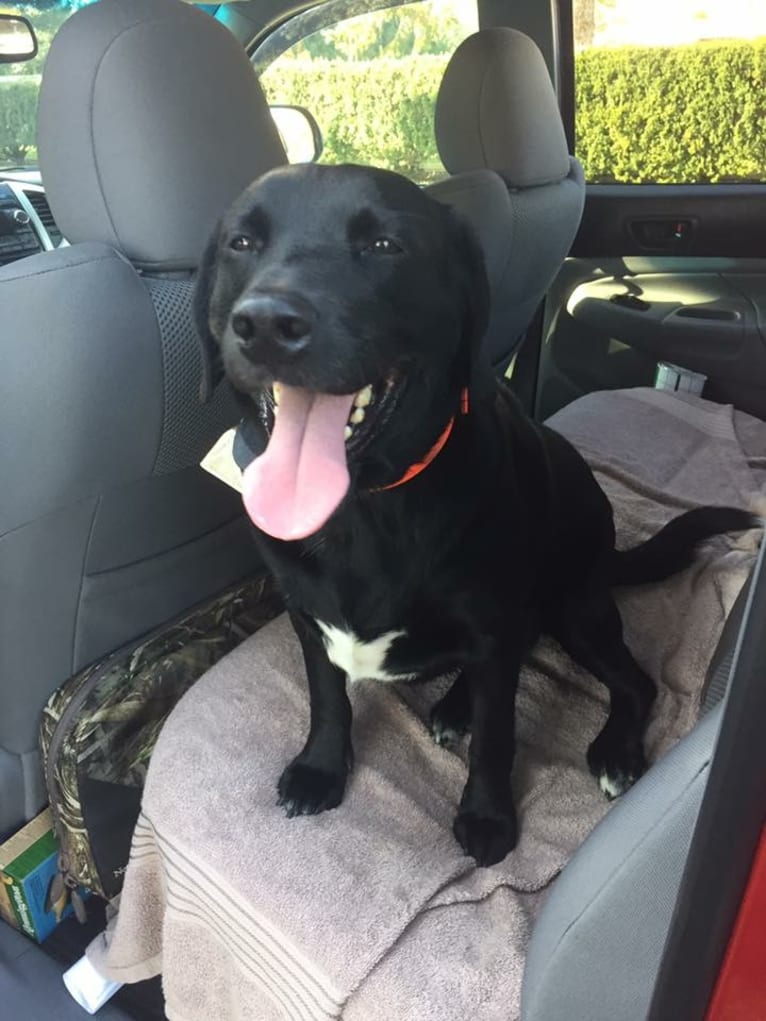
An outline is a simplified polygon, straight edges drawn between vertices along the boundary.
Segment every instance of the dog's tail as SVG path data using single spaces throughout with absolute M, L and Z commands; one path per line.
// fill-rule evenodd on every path
M 648 540 L 633 548 L 615 552 L 612 564 L 612 585 L 632 585 L 661 581 L 680 571 L 692 562 L 698 545 L 708 538 L 721 533 L 742 531 L 762 526 L 763 522 L 757 515 L 736 508 L 707 506 L 691 510 L 674 519 Z

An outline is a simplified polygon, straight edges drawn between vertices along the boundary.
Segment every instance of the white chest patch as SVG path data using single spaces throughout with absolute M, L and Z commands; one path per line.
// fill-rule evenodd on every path
M 391 645 L 399 637 L 406 633 L 401 630 L 389 631 L 369 642 L 363 642 L 351 631 L 342 629 L 317 620 L 324 637 L 324 643 L 329 660 L 340 669 L 344 671 L 352 682 L 366 679 L 390 682 L 409 679 L 414 675 L 408 674 L 394 674 L 384 669 L 384 664 Z

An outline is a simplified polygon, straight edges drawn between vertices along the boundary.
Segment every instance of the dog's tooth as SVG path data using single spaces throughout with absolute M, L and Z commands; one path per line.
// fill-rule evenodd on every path
M 365 411 L 363 407 L 359 407 L 351 414 L 350 419 L 351 424 L 360 424 L 364 420 L 365 416 Z
M 372 401 L 372 385 L 368 384 L 356 394 L 354 401 L 354 406 L 357 408 L 363 408 L 368 406 Z
M 346 441 L 350 439 L 353 433 L 352 427 L 347 425 L 344 431 L 344 438 Z
M 281 384 L 275 381 L 272 387 L 274 403 L 278 404 L 280 399 L 281 393 Z

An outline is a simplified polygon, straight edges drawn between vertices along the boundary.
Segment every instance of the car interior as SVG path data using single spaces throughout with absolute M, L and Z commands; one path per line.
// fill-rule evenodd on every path
M 743 176 L 725 166 L 697 179 L 663 180 L 595 177 L 581 147 L 589 113 L 576 76 L 601 33 L 607 47 L 668 47 L 715 44 L 722 7 L 747 8 L 731 32 L 743 46 L 766 34 L 766 21 L 752 4 L 701 3 L 711 27 L 687 11 L 649 37 L 630 0 L 420 0 L 400 6 L 393 0 L 242 0 L 214 5 L 165 0 L 97 0 L 93 3 L 3 4 L 0 11 L 27 18 L 38 34 L 40 72 L 19 61 L 0 64 L 0 530 L 0 843 L 39 813 L 49 799 L 39 749 L 40 716 L 47 699 L 68 679 L 261 569 L 238 493 L 200 466 L 209 449 L 240 417 L 230 391 L 218 386 L 208 402 L 192 307 L 195 275 L 206 240 L 227 206 L 256 177 L 291 160 L 293 141 L 277 109 L 291 109 L 309 130 L 312 159 L 377 163 L 405 173 L 468 219 L 482 245 L 493 299 L 484 348 L 530 415 L 559 427 L 594 456 L 638 469 L 651 451 L 657 497 L 696 456 L 679 422 L 713 421 L 714 408 L 727 408 L 754 479 L 764 485 L 766 396 L 766 161 Z M 761 1012 L 714 1013 L 714 1002 L 761 836 L 766 755 L 758 724 L 766 707 L 760 678 L 766 648 L 759 625 L 766 587 L 757 551 L 749 550 L 745 585 L 720 597 L 727 618 L 709 661 L 699 663 L 699 718 L 587 836 L 552 883 L 531 929 L 518 1011 L 509 1008 L 506 1021 L 626 1021 L 766 1016 L 766 996 L 760 988 Z M 429 159 L 415 133 L 409 156 L 387 161 L 383 127 L 367 123 L 364 152 L 348 141 L 346 119 L 375 108 L 334 98 L 308 60 L 354 60 L 348 39 L 365 32 L 364 68 L 401 58 L 401 52 L 372 56 L 383 18 L 411 17 L 453 28 L 444 41 L 404 52 L 435 80 L 425 109 Z M 60 978 L 104 925 L 104 904 L 92 896 L 85 925 L 69 917 L 40 946 L 0 921 L 0 1016 L 11 1021 L 85 1017 Z M 107 1019 L 166 1017 L 161 982 L 154 978 L 123 987 L 98 1013 Z M 21 100 L 25 76 L 35 95 L 33 135 L 13 141 L 10 108 Z M 738 505 L 743 494 L 712 459 L 710 491 Z M 766 118 L 762 97 L 739 112 L 763 133 Z M 271 81 L 284 64 L 297 85 L 287 97 Z M 642 394 L 674 389 L 681 412 Z M 311 40 L 340 40 L 329 59 Z M 640 88 L 614 105 L 641 106 Z M 649 143 L 646 136 L 620 141 L 639 150 Z M 403 87 L 423 87 L 414 71 Z

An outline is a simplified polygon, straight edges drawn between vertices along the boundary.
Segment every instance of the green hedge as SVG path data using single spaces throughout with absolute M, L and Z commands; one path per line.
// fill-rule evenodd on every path
M 324 142 L 323 162 L 353 162 L 379 164 L 420 180 L 444 175 L 438 156 L 433 131 L 433 112 L 436 92 L 448 60 L 447 56 L 419 56 L 397 59 L 348 63 L 320 60 L 280 61 L 266 70 L 260 78 L 270 102 L 305 106 L 314 114 L 322 130 Z
M 37 101 L 40 77 L 31 76 L 8 76 L 0 77 L 0 166 L 23 163 L 35 149 Z
M 578 55 L 576 65 L 577 152 L 591 181 L 654 182 L 661 183 L 766 180 L 766 38 L 750 42 L 721 42 L 672 47 L 633 47 L 585 50 Z
M 578 54 L 576 62 L 577 151 L 590 181 L 622 182 L 692 183 L 766 179 L 766 39 L 749 42 L 722 42 L 663 48 L 651 47 L 592 48 Z M 440 173 L 432 126 L 432 109 L 447 58 L 422 56 L 352 65 L 321 61 L 282 61 L 265 72 L 261 79 L 272 102 L 303 104 L 315 113 L 325 136 L 324 161 L 379 162 L 424 181 Z
M 766 38 L 752 42 L 723 42 L 664 48 L 651 47 L 593 48 L 578 54 L 576 62 L 577 152 L 591 181 L 680 183 L 737 180 L 766 180 Z M 385 165 L 424 182 L 442 174 L 432 128 L 434 100 L 448 58 L 440 56 L 416 56 L 365 63 L 283 60 L 266 71 L 261 78 L 271 102 L 304 105 L 315 114 L 325 137 L 324 162 L 350 161 Z M 0 162 L 14 162 L 33 152 L 38 78 L 0 78 Z

